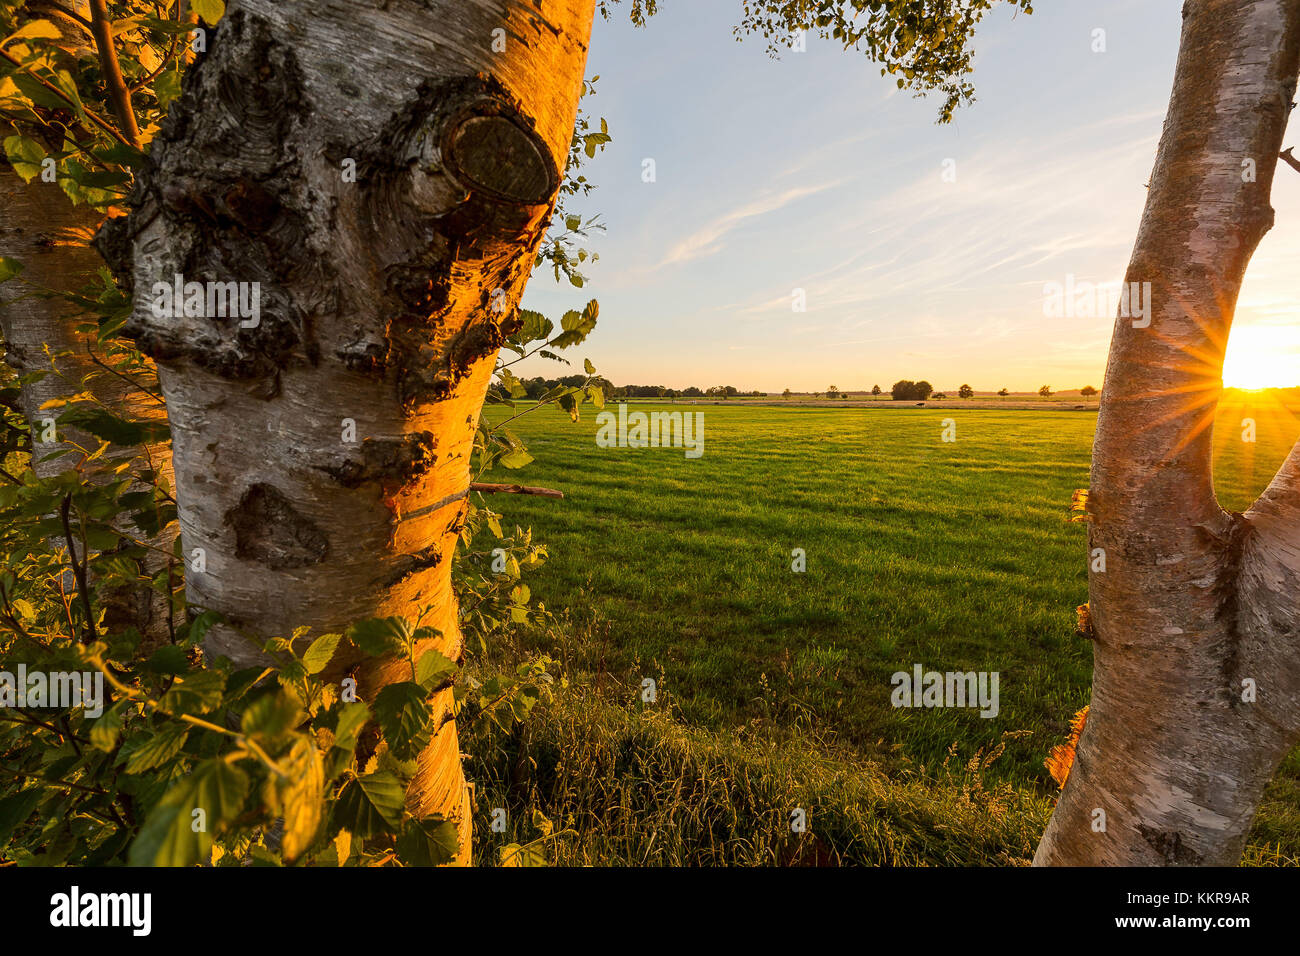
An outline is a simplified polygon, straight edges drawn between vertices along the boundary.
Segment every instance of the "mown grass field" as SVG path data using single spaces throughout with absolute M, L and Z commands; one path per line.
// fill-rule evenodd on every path
M 1005 746 L 995 761 L 979 768 L 983 787 L 1003 786 L 1033 806 L 1033 826 L 1043 823 L 1056 789 L 1042 760 L 1068 734 L 1068 720 L 1089 698 L 1091 647 L 1075 630 L 1075 606 L 1086 601 L 1086 526 L 1066 522 L 1072 490 L 1086 487 L 1095 413 L 1052 410 L 787 408 L 639 404 L 632 408 L 703 412 L 704 455 L 689 461 L 679 448 L 599 448 L 593 414 L 576 424 L 546 409 L 515 423 L 538 461 L 509 478 L 562 489 L 566 499 L 495 498 L 491 503 L 550 547 L 550 562 L 529 580 L 535 597 L 552 609 L 569 608 L 571 641 L 562 628 L 532 639 L 599 684 L 604 678 L 633 705 L 641 677 L 657 681 L 658 708 L 683 733 L 797 748 L 817 749 L 915 781 L 937 781 L 950 765 Z M 1243 509 L 1264 486 L 1300 431 L 1300 421 L 1269 395 L 1247 395 L 1222 409 L 1216 431 L 1216 483 L 1225 508 Z M 998 671 L 1001 711 L 989 720 L 973 709 L 894 709 L 889 675 L 916 665 L 939 671 Z M 1300 855 L 1300 763 L 1293 755 L 1274 786 L 1257 827 L 1255 856 L 1282 861 Z M 1240 441 L 1243 417 L 1256 418 L 1257 442 Z M 894 855 L 910 862 L 946 862 L 919 851 Z M 790 569 L 795 548 L 806 551 L 807 572 Z M 944 418 L 956 420 L 956 441 L 941 441 Z

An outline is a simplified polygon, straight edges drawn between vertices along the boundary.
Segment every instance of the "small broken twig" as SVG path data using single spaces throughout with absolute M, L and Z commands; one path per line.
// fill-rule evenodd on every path
M 487 494 L 496 493 L 532 495 L 552 498 L 561 499 L 565 496 L 561 491 L 545 488 L 525 486 L 514 484 L 475 483 L 470 484 L 470 490 Z

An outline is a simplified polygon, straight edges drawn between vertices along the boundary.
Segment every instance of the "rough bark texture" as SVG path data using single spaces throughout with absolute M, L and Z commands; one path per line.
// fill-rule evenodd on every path
M 436 647 L 455 660 L 462 652 L 449 566 L 464 511 L 474 430 L 500 343 L 517 326 L 517 304 L 551 211 L 573 128 L 594 0 L 387 0 L 235 0 L 186 79 L 184 93 L 157 138 L 129 221 L 105 232 L 102 247 L 132 261 L 137 310 L 127 328 L 158 362 L 169 409 L 184 548 L 204 550 L 206 570 L 187 573 L 190 602 L 222 613 L 230 623 L 210 631 L 209 650 L 244 662 L 256 656 L 253 642 L 307 624 L 316 635 L 371 616 L 402 615 L 442 631 Z M 437 813 L 459 820 L 463 863 L 469 860 L 469 810 L 448 688 L 434 698 L 441 727 L 420 759 L 407 804 L 419 816 Z M 262 312 L 257 327 L 241 327 L 239 318 L 158 317 L 150 310 L 151 287 L 178 274 L 188 281 L 259 282 Z M 357 677 L 365 701 L 390 681 L 411 679 L 409 664 L 396 661 L 363 668 Z M 489 308 L 500 288 L 510 309 Z
M 1127 281 L 1152 283 L 1153 319 L 1146 329 L 1121 316 L 1116 322 L 1095 442 L 1090 493 L 1091 547 L 1106 550 L 1106 570 L 1090 575 L 1090 604 L 1096 642 L 1092 706 L 1066 786 L 1035 857 L 1035 864 L 1217 865 L 1237 863 L 1264 787 L 1300 732 L 1300 452 L 1296 449 L 1265 495 L 1245 514 L 1227 513 L 1215 501 L 1211 469 L 1212 433 L 1224 352 L 1240 285 L 1251 254 L 1272 223 L 1271 184 L 1300 69 L 1300 0 L 1188 0 L 1172 97 Z M 1242 700 L 1246 678 L 1259 685 L 1256 702 Z M 1243 180 L 1243 159 L 1257 163 L 1256 181 Z M 1096 810 L 1105 812 L 1105 832 L 1093 830 Z

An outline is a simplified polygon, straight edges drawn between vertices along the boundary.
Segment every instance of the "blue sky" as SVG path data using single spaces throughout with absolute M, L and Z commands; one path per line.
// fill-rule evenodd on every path
M 967 381 L 977 389 L 1101 386 L 1113 314 L 1055 319 L 1044 315 L 1044 283 L 1119 283 L 1132 248 L 1172 81 L 1180 24 L 1180 0 L 1048 1 L 1031 16 L 996 8 L 975 38 L 977 101 L 944 127 L 936 124 L 938 97 L 912 98 L 863 57 L 809 37 L 807 51 L 769 59 L 761 37 L 735 41 L 739 4 L 728 0 L 666 0 L 644 30 L 619 19 L 596 23 L 587 73 L 601 75 L 586 111 L 608 120 L 614 142 L 585 169 L 598 188 L 571 210 L 601 214 L 608 228 L 588 245 L 600 255 L 583 290 L 557 286 L 545 271 L 533 277 L 523 304 L 555 317 L 595 296 L 602 303 L 599 328 L 577 352 L 618 384 L 731 385 L 771 392 L 884 387 L 901 378 L 926 379 L 942 390 Z M 1300 175 L 1283 166 L 1273 189 L 1278 221 L 1251 263 L 1230 345 L 1230 365 L 1288 375 L 1300 353 L 1300 334 L 1291 329 L 1294 265 L 1300 258 Z M 556 364 L 532 359 L 519 372 L 556 375 Z M 791 309 L 795 288 L 806 292 L 806 312 Z M 645 158 L 655 160 L 655 182 L 641 181 Z M 1097 28 L 1105 30 L 1105 53 L 1091 50 Z

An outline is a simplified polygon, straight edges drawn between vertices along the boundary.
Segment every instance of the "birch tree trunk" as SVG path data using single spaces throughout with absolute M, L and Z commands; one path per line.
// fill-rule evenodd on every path
M 74 206 L 56 183 L 47 183 L 38 178 L 27 184 L 7 166 L 0 171 L 0 253 L 24 264 L 23 274 L 0 289 L 0 331 L 3 335 L 5 360 L 20 375 L 41 371 L 50 373 L 20 386 L 21 408 L 31 432 L 31 468 L 38 477 L 47 479 L 79 464 L 82 449 L 96 450 L 100 439 L 65 425 L 52 427 L 60 409 L 42 410 L 46 402 L 84 392 L 121 417 L 135 421 L 164 419 L 166 411 L 129 383 L 97 364 L 95 337 L 78 330 L 87 319 L 66 301 L 34 295 L 29 286 L 66 292 L 77 290 L 90 280 L 104 263 L 89 243 L 104 216 L 85 206 Z M 134 627 L 150 646 L 163 642 L 169 632 L 170 597 L 147 586 L 121 588 L 101 596 L 106 612 L 105 624 L 111 629 Z M 84 479 L 91 482 L 109 478 L 121 460 L 131 459 L 169 483 L 172 477 L 168 446 L 153 444 L 142 447 L 116 447 L 95 462 L 81 465 Z M 175 530 L 166 530 L 143 541 L 152 549 L 140 563 L 142 573 L 151 577 L 168 566 Z M 137 539 L 144 537 L 125 517 L 121 530 Z
M 1173 91 L 1146 206 L 1126 280 L 1151 283 L 1151 324 L 1121 315 L 1116 322 L 1096 435 L 1089 499 L 1091 547 L 1105 552 L 1105 570 L 1090 573 L 1090 603 L 1096 646 L 1091 708 L 1064 791 L 1033 861 L 1040 865 L 1221 865 L 1237 863 L 1266 783 L 1300 734 L 1300 450 L 1295 448 L 1263 497 L 1245 514 L 1224 512 L 1215 499 L 1211 474 L 1212 426 L 1220 392 L 1223 357 L 1240 285 L 1251 254 L 1274 220 L 1269 194 L 1300 67 L 1300 0 L 1187 0 Z
M 0 293 L 0 326 L 4 334 L 6 362 L 20 375 L 52 369 L 56 365 L 63 375 L 51 374 L 21 387 L 22 411 L 32 430 L 32 468 L 40 478 L 57 474 L 70 466 L 66 456 L 49 457 L 73 449 L 43 425 L 45 418 L 57 416 L 57 411 L 40 411 L 47 401 L 71 396 L 80 390 L 80 379 L 97 371 L 88 351 L 88 344 L 77 330 L 76 310 L 67 303 L 32 295 L 26 284 L 71 292 L 90 280 L 102 262 L 89 243 L 103 217 L 87 206 L 74 207 L 57 184 L 34 180 L 28 185 L 7 166 L 0 170 L 0 254 L 17 260 L 25 266 L 21 278 L 6 285 Z M 124 382 L 104 382 L 102 398 L 112 405 L 119 405 L 126 389 Z
M 7 164 L 0 164 L 0 254 L 17 260 L 25 267 L 21 277 L 0 289 L 0 332 L 4 336 L 5 360 L 20 375 L 41 371 L 51 373 L 21 386 L 21 409 L 31 429 L 33 473 L 44 479 L 77 465 L 77 447 L 94 450 L 100 440 L 72 427 L 47 428 L 59 410 L 41 410 L 46 402 L 87 391 L 103 406 L 132 421 L 164 419 L 166 411 L 131 384 L 98 364 L 95 340 L 78 329 L 86 321 L 69 302 L 30 294 L 34 288 L 73 292 L 89 282 L 104 263 L 90 243 L 105 216 L 87 205 L 74 206 L 57 183 L 38 177 L 26 184 Z M 123 589 L 104 597 L 109 628 L 135 627 L 150 645 L 160 643 L 169 632 L 170 598 L 147 586 Z M 83 466 L 83 475 L 89 482 L 110 476 L 118 462 L 131 458 L 171 483 L 170 449 L 165 445 L 155 444 L 143 447 L 115 447 L 95 463 Z M 68 14 L 90 17 L 86 0 L 47 0 L 31 3 L 32 15 L 49 19 L 72 45 L 92 46 L 91 34 Z M 175 536 L 169 529 L 144 542 L 153 549 L 141 563 L 142 572 L 150 577 L 166 567 Z M 126 533 L 140 535 L 132 523 Z
M 157 137 L 129 220 L 105 231 L 102 247 L 132 261 L 136 309 L 127 329 L 158 362 L 171 424 L 183 543 L 191 560 L 186 583 L 191 604 L 220 611 L 228 623 L 209 632 L 208 650 L 244 663 L 255 659 L 258 642 L 307 624 L 315 636 L 369 617 L 401 615 L 441 631 L 434 646 L 455 661 L 462 652 L 449 566 L 463 515 L 475 428 L 500 344 L 518 325 L 517 305 L 556 197 L 577 111 L 594 0 L 471 2 L 467 0 L 235 0 L 185 80 L 184 93 Z M 433 701 L 438 727 L 408 792 L 408 808 L 419 817 L 437 813 L 459 822 L 462 864 L 469 862 L 470 814 L 448 688 Z M 224 282 L 257 283 L 258 320 L 205 313 L 161 316 L 154 311 L 154 283 L 174 284 L 178 275 L 186 282 Z M 393 660 L 365 666 L 356 676 L 366 702 L 390 681 L 411 679 L 409 663 Z

